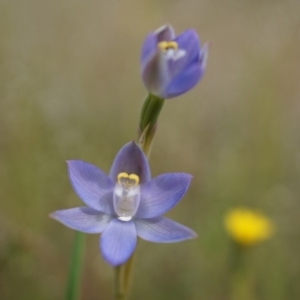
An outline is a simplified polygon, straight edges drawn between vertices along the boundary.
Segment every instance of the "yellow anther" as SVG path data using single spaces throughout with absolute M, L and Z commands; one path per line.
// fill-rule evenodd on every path
M 135 174 L 130 174 L 130 175 L 125 172 L 122 172 L 118 174 L 117 178 L 118 184 L 126 188 L 131 187 L 137 186 L 139 183 L 139 177 Z
M 172 49 L 176 51 L 178 48 L 178 44 L 176 42 L 172 41 L 162 41 L 157 44 L 157 46 L 160 50 L 164 52 L 170 49 Z

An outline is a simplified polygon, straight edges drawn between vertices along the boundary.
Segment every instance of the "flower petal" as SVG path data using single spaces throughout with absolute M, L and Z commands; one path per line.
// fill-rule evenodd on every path
M 195 86 L 203 75 L 203 71 L 200 64 L 194 64 L 173 78 L 166 89 L 165 94 L 165 98 L 172 98 L 182 94 L 186 92 Z
M 192 176 L 188 174 L 182 173 L 170 173 L 168 174 L 163 174 L 158 176 L 143 186 L 141 186 L 141 196 L 140 205 L 136 214 L 134 218 L 152 218 L 157 217 L 165 213 L 177 204 L 178 202 L 186 192 L 190 183 Z
M 196 31 L 192 29 L 188 29 L 181 34 L 177 37 L 176 37 L 174 41 L 176 41 L 178 45 L 179 49 L 183 49 L 187 52 L 183 59 L 178 61 L 182 66 L 181 68 L 188 65 L 191 61 L 195 61 L 195 58 L 197 61 L 199 57 L 200 45 L 199 38 Z M 176 67 L 179 68 L 180 70 L 180 67 Z
M 130 257 L 134 250 L 136 246 L 137 237 L 135 225 L 133 221 L 124 222 L 117 219 L 113 219 L 105 229 L 102 234 L 100 240 L 100 246 L 103 257 L 110 265 L 115 266 L 122 264 Z
M 157 217 L 159 218 L 147 219 L 136 219 L 135 221 L 137 233 L 139 237 L 147 241 L 161 243 L 167 243 L 183 241 L 184 240 L 198 237 L 196 233 L 190 229 L 182 225 L 167 218 Z
M 94 209 L 104 213 L 114 215 L 113 202 L 113 191 L 114 185 L 110 178 L 106 174 L 96 167 L 92 165 L 82 161 L 78 160 L 71 160 L 67 161 L 68 165 L 68 170 L 70 181 L 75 191 L 79 197 L 85 204 Z
M 187 67 L 186 65 L 186 69 L 173 78 L 170 83 L 166 89 L 166 98 L 172 98 L 186 92 L 192 88 L 196 85 L 203 75 L 206 68 L 207 61 L 208 55 L 209 45 L 207 42 L 202 48 L 199 53 L 199 59 L 192 61 Z
M 154 33 L 156 37 L 157 41 L 157 43 L 163 41 L 170 41 L 175 38 L 175 34 L 174 30 L 172 26 L 168 24 L 167 24 L 158 28 Z
M 125 172 L 129 174 L 135 174 L 139 176 L 140 183 L 148 182 L 151 178 L 150 169 L 146 158 L 143 152 L 133 140 L 132 142 L 128 143 L 124 146 L 121 149 L 118 153 L 115 158 L 109 174 L 109 176 L 115 183 L 118 173 Z
M 71 209 L 59 210 L 54 212 L 49 216 L 54 219 L 55 219 L 66 226 L 72 229 L 80 231 L 86 233 L 101 233 L 110 221 L 112 217 L 108 215 L 101 213 L 100 212 L 88 207 L 76 207 Z
M 142 46 L 140 62 L 141 62 L 142 65 L 146 59 L 147 61 L 148 56 L 151 54 L 155 53 L 157 48 L 157 41 L 156 37 L 153 33 L 149 33 L 151 34 L 148 34 Z
M 170 78 L 169 73 L 168 60 L 164 54 L 160 51 L 156 51 L 152 56 L 148 57 L 148 59 L 143 62 L 141 69 L 141 75 L 145 86 L 148 91 L 153 94 L 159 97 L 164 98 L 164 92 L 169 82 Z

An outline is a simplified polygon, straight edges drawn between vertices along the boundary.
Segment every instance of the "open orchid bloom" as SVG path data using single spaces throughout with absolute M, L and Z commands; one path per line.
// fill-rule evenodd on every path
M 200 80 L 205 70 L 208 51 L 208 46 L 206 43 L 201 49 L 198 36 L 195 30 L 191 29 L 185 31 L 176 38 L 173 28 L 169 25 L 164 25 L 147 36 L 144 42 L 141 53 L 141 74 L 144 84 L 149 92 L 154 95 L 163 99 L 172 98 L 184 93 L 193 88 Z
M 74 190 L 86 206 L 56 211 L 50 216 L 71 228 L 86 233 L 101 233 L 100 248 L 104 259 L 113 266 L 121 265 L 130 257 L 136 246 L 137 236 L 148 241 L 162 243 L 177 242 L 197 237 L 191 229 L 161 216 L 176 205 L 186 192 L 192 176 L 182 173 L 175 173 L 163 174 L 151 179 L 149 166 L 145 155 L 135 142 L 130 142 L 121 148 L 116 157 L 111 168 L 109 176 L 93 165 L 77 160 L 68 161 L 68 167 L 69 177 Z

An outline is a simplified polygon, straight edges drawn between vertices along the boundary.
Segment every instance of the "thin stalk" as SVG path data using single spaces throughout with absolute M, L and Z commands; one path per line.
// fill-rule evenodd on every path
M 80 283 L 79 285 L 81 271 L 83 254 L 84 250 L 84 234 L 80 232 L 76 232 L 75 235 L 72 250 L 68 277 L 66 289 L 65 299 L 68 300 L 75 300 L 79 299 L 80 287 Z
M 231 272 L 229 288 L 230 288 L 230 292 L 229 299 L 234 300 L 253 300 L 254 282 L 249 267 L 251 264 L 249 260 L 250 259 L 249 254 L 249 249 L 234 242 L 232 242 L 231 247 L 230 272 Z
M 140 115 L 139 124 L 138 137 L 138 141 L 139 145 L 149 160 L 153 140 L 156 132 L 157 126 L 157 121 L 164 104 L 165 100 L 156 96 L 149 94 L 146 98 L 143 104 Z
M 128 294 L 130 280 L 134 257 L 134 252 L 127 262 L 122 265 L 115 267 L 115 271 L 114 286 L 114 300 L 125 300 Z
M 149 161 L 150 151 L 151 153 L 153 139 L 155 135 L 157 125 L 157 121 L 160 113 L 164 104 L 164 99 L 159 98 L 153 95 L 149 94 L 146 98 L 143 104 L 140 115 L 139 126 L 138 139 L 138 143 L 141 148 Z M 115 267 L 115 271 L 114 288 L 115 291 L 114 296 L 114 300 L 125 300 L 128 294 L 131 274 L 135 253 L 134 251 L 129 260 L 122 265 Z
M 117 300 L 121 300 L 125 299 L 124 288 L 122 282 L 122 278 L 121 274 L 122 268 L 121 266 L 116 266 L 114 270 L 115 271 L 114 288 L 114 299 Z

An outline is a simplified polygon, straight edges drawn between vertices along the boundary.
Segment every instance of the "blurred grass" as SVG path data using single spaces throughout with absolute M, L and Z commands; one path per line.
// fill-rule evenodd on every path
M 198 87 L 184 96 L 166 103 L 162 113 L 151 159 L 152 175 L 175 171 L 187 172 L 194 175 L 192 186 L 183 201 L 167 215 L 199 232 L 198 240 L 178 244 L 162 245 L 140 242 L 134 274 L 135 283 L 132 289 L 132 299 L 230 299 L 227 292 L 229 242 L 223 227 L 223 217 L 226 210 L 236 205 L 244 205 L 260 209 L 276 223 L 277 230 L 274 238 L 251 251 L 249 261 L 254 282 L 256 299 L 300 299 L 299 225 L 300 213 L 299 195 L 300 145 L 299 133 L 300 23 L 298 1 L 195 1 L 69 1 L 9 1 L 1 0 L 0 5 L 0 164 L 0 299 L 61 299 L 63 295 L 70 250 L 74 232 L 49 219 L 48 214 L 54 210 L 75 206 L 80 203 L 68 183 L 65 160 L 75 158 L 88 161 L 108 172 L 113 157 L 122 145 L 135 137 L 138 116 L 145 93 L 139 78 L 139 50 L 145 34 L 166 22 L 170 22 L 179 32 L 190 27 L 195 27 L 203 41 L 210 40 L 212 45 L 206 75 Z M 89 236 L 83 278 L 82 299 L 111 299 L 112 270 L 100 259 L 97 236 Z

